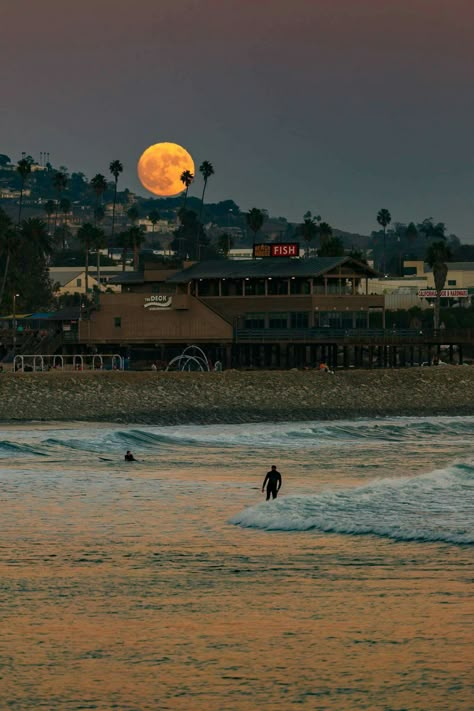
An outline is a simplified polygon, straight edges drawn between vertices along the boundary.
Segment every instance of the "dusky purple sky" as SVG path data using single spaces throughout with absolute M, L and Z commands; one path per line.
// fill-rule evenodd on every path
M 0 150 L 16 161 L 23 150 L 39 159 L 40 151 L 50 151 L 52 163 L 91 175 L 100 172 L 108 175 L 109 161 L 118 157 L 126 166 L 120 184 L 144 195 L 135 171 L 140 153 L 151 143 L 168 140 L 182 144 L 198 163 L 210 159 L 217 173 L 209 182 L 206 199 L 213 202 L 231 197 L 245 210 L 255 206 L 296 221 L 309 209 L 341 229 L 367 232 L 376 227 L 375 215 L 382 206 L 390 210 L 395 221 L 419 221 L 430 216 L 445 223 L 465 241 L 473 242 L 474 183 L 473 0 L 132 0 L 2 0 L 0 27 L 1 90 L 0 113 Z M 198 177 L 189 194 L 200 195 L 202 184 Z

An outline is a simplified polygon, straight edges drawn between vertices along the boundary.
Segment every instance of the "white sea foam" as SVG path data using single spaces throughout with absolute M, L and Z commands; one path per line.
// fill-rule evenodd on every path
M 457 464 L 425 475 L 407 478 L 377 480 L 366 486 L 324 492 L 317 495 L 303 496 L 288 496 L 248 508 L 232 518 L 231 523 L 245 527 L 276 531 L 302 531 L 313 530 L 346 534 L 373 534 L 399 540 L 440 541 L 457 544 L 474 544 L 474 462 Z

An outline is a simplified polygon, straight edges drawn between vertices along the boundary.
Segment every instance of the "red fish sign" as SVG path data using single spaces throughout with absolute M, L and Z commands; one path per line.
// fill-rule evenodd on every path
M 265 257 L 299 257 L 299 243 L 259 243 L 254 245 L 254 258 Z

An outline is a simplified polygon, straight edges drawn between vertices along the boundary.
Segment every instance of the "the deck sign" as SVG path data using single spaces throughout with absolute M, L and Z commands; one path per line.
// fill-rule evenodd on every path
M 151 311 L 166 308 L 170 308 L 172 305 L 172 296 L 166 295 L 154 295 L 149 297 L 145 297 L 144 302 L 144 308 Z
M 254 258 L 279 257 L 299 257 L 299 243 L 292 242 L 290 243 L 258 243 L 254 245 L 254 250 L 253 252 Z

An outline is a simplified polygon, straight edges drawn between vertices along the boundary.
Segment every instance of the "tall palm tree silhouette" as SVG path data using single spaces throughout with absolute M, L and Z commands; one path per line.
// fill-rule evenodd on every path
M 91 179 L 90 183 L 94 193 L 95 193 L 96 199 L 94 219 L 94 224 L 98 223 L 97 222 L 97 208 L 99 207 L 102 196 L 107 188 L 107 182 L 105 178 L 102 174 L 97 174 Z
M 180 179 L 183 184 L 184 184 L 185 188 L 182 209 L 185 209 L 188 194 L 188 190 L 194 179 L 194 175 L 188 170 L 182 172 Z
M 122 163 L 118 160 L 114 160 L 109 164 L 109 169 L 111 173 L 114 178 L 114 191 L 113 204 L 112 221 L 111 236 L 113 240 L 115 228 L 115 217 L 117 196 L 118 184 L 118 180 L 120 175 L 123 171 L 123 167 Z
M 62 243 L 63 251 L 65 248 L 65 242 L 68 218 L 68 216 L 71 210 L 71 201 L 67 198 L 62 198 L 60 201 L 60 209 L 63 215 Z
M 0 252 L 6 256 L 1 288 L 0 293 L 0 305 L 2 304 L 4 295 L 11 257 L 12 254 L 18 246 L 18 240 L 11 220 L 7 214 L 0 208 Z
M 208 161 L 203 161 L 199 169 L 204 179 L 204 183 L 202 195 L 201 202 L 199 217 L 199 221 L 201 222 L 202 215 L 204 202 L 204 198 L 208 180 L 215 172 L 213 165 Z
M 383 228 L 384 233 L 383 244 L 383 273 L 385 276 L 386 268 L 386 235 L 387 227 L 391 222 L 391 215 L 389 211 L 384 208 L 379 211 L 377 215 L 377 221 Z
M 18 216 L 18 225 L 20 225 L 21 220 L 21 216 L 23 204 L 23 197 L 25 185 L 27 179 L 31 173 L 31 167 L 33 162 L 33 158 L 29 157 L 23 158 L 19 161 L 16 169 L 20 177 L 20 198 Z
M 47 225 L 48 233 L 50 232 L 50 228 L 51 218 L 55 211 L 55 204 L 53 200 L 49 200 L 45 203 L 44 208 L 44 210 L 47 216 Z
M 153 229 L 152 228 L 153 234 L 155 231 L 155 227 L 158 222 L 159 222 L 160 218 L 160 214 L 157 209 L 152 209 L 148 216 L 149 221 L 152 223 Z
M 250 229 L 253 233 L 253 249 L 255 246 L 256 236 L 263 224 L 265 219 L 265 216 L 263 212 L 257 208 L 252 208 L 246 215 L 247 224 Z
M 60 170 L 55 172 L 52 179 L 52 183 L 54 188 L 57 193 L 56 207 L 54 223 L 54 233 L 57 227 L 58 215 L 60 207 L 60 202 L 62 193 L 66 190 L 68 181 L 67 175 L 65 171 Z
M 436 293 L 436 297 L 434 313 L 434 330 L 438 331 L 440 323 L 440 303 L 441 293 L 444 288 L 448 272 L 448 267 L 446 263 L 451 259 L 451 251 L 449 247 L 445 242 L 440 240 L 431 244 L 428 248 L 426 255 L 426 262 L 432 267 Z

